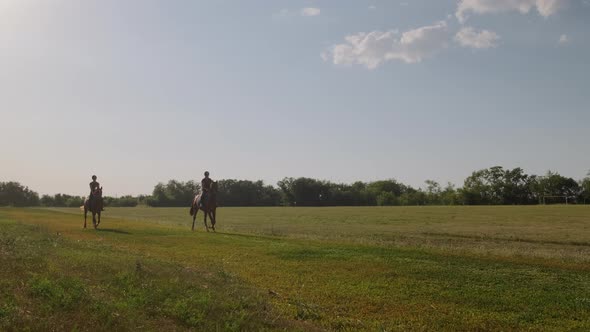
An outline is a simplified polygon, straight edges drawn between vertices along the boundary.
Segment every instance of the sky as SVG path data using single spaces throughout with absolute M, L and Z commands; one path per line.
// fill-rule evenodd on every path
M 43 194 L 87 194 L 91 174 L 96 174 L 107 195 L 149 194 L 157 182 L 199 180 L 207 169 L 214 179 L 261 179 L 272 185 L 282 178 L 304 176 L 340 182 L 367 181 L 392 178 L 419 188 L 428 179 L 460 185 L 472 171 L 493 166 L 521 167 L 531 174 L 544 174 L 549 169 L 579 180 L 590 170 L 590 0 L 355 0 L 186 1 L 182 0 L 0 0 L 0 181 L 18 181 Z

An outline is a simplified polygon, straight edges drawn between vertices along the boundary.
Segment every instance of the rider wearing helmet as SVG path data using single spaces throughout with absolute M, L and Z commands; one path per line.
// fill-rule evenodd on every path
M 92 182 L 89 184 L 90 188 L 90 198 L 92 198 L 95 191 L 99 189 L 100 188 L 100 184 L 96 181 L 97 177 L 98 176 L 94 175 L 92 177 Z
M 207 170 L 204 174 L 205 177 L 201 180 L 202 196 L 201 203 L 205 203 L 208 198 L 208 194 L 211 188 L 213 181 L 209 176 L 209 172 Z
M 90 189 L 89 202 L 92 202 L 94 197 L 94 192 L 100 189 L 100 184 L 96 181 L 97 177 L 98 176 L 94 175 L 92 177 L 92 181 L 89 185 Z M 101 209 L 104 211 L 104 208 Z

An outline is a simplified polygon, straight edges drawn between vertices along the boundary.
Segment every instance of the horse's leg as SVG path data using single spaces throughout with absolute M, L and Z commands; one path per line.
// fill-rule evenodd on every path
M 211 221 L 212 226 L 211 227 L 213 231 L 215 231 L 216 217 L 216 211 L 214 207 L 209 213 L 211 220 Z
M 208 213 L 209 213 L 207 208 L 205 208 L 204 211 L 204 224 L 206 228 L 207 232 L 209 232 L 209 230 L 207 222 L 207 217 Z
M 199 210 L 198 205 L 195 209 L 194 207 L 195 211 L 193 216 L 192 231 L 194 231 L 196 218 Z
M 92 211 L 93 221 L 93 226 L 96 230 L 97 227 L 96 220 L 96 212 L 94 211 Z
M 210 211 L 209 209 L 209 218 L 211 218 L 211 229 L 215 231 L 215 209 L 211 209 Z
M 98 218 L 97 222 L 96 227 L 98 227 L 101 221 L 101 211 L 99 208 L 99 212 L 96 214 L 98 214 Z
M 84 229 L 87 228 L 87 215 L 88 211 L 85 205 L 84 210 Z

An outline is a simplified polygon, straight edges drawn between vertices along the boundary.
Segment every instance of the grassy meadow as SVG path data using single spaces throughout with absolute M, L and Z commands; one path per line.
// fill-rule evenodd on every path
M 218 330 L 222 331 L 265 330 L 357 330 L 380 331 L 415 330 L 590 330 L 590 206 L 564 206 L 303 208 L 219 208 L 216 233 L 207 233 L 199 216 L 195 233 L 190 231 L 191 219 L 186 208 L 108 208 L 99 229 L 83 229 L 83 214 L 77 209 L 0 209 L 0 330 Z

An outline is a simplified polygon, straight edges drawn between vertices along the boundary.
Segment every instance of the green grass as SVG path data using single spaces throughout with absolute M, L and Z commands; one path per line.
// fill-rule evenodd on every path
M 188 209 L 111 208 L 106 211 L 99 231 L 82 229 L 83 221 L 79 209 L 0 209 L 0 277 L 0 329 L 71 329 L 84 330 L 107 329 L 283 330 L 312 329 L 347 330 L 589 330 L 590 323 L 590 208 L 582 206 L 526 207 L 294 208 L 219 208 L 217 233 L 206 233 L 199 217 L 198 230 L 191 233 Z

